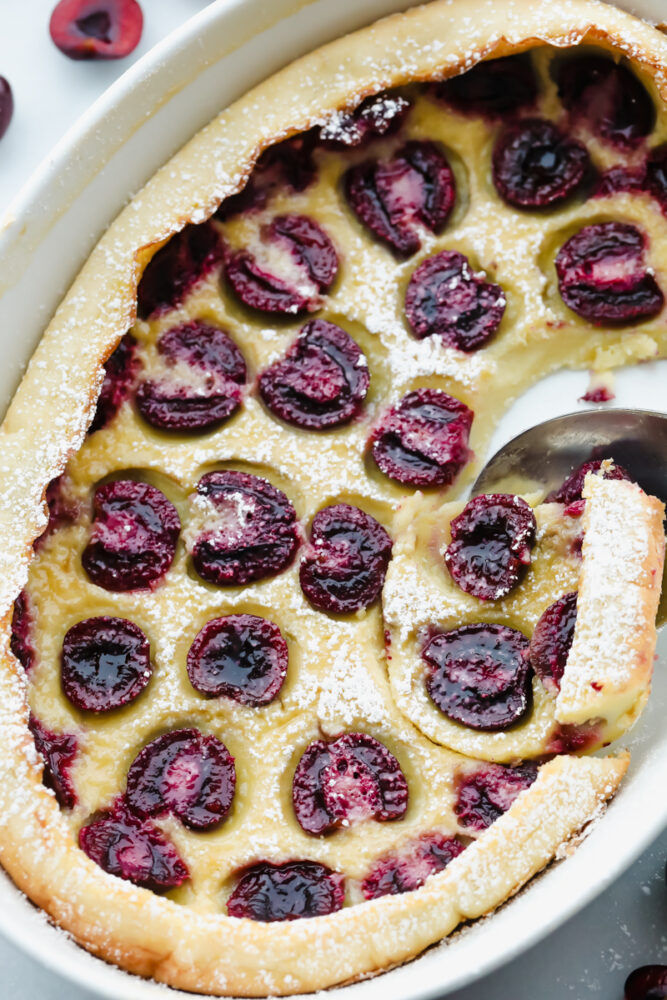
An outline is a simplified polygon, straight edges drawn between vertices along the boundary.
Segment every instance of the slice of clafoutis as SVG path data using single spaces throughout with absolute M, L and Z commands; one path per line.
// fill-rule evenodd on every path
M 533 507 L 534 529 L 526 533 L 514 514 L 526 506 L 522 498 L 476 498 L 466 507 L 460 503 L 442 505 L 419 496 L 406 501 L 399 516 L 399 528 L 383 594 L 383 605 L 389 640 L 388 667 L 391 686 L 400 710 L 431 740 L 466 754 L 493 761 L 535 758 L 551 753 L 589 751 L 613 742 L 636 722 L 649 695 L 656 636 L 655 618 L 660 594 L 664 558 L 663 505 L 634 483 L 587 474 L 582 499 L 572 504 L 538 503 Z

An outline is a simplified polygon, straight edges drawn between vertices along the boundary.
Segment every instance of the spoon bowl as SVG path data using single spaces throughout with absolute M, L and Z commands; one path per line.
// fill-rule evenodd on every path
M 550 491 L 558 487 L 573 470 L 590 459 L 613 459 L 647 492 L 667 503 L 667 414 L 633 409 L 594 409 L 558 417 L 538 424 L 509 441 L 486 463 L 472 487 L 471 494 L 498 492 L 510 483 L 523 483 L 521 492 L 527 492 L 526 487 Z

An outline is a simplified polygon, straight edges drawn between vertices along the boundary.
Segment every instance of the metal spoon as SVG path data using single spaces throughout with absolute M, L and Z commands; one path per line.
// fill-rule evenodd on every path
M 647 492 L 667 503 L 667 414 L 631 409 L 595 409 L 551 419 L 535 426 L 509 441 L 487 462 L 472 487 L 471 495 L 493 492 L 527 492 L 531 489 L 542 488 L 547 492 L 558 487 L 575 468 L 592 458 L 612 458 Z M 667 622 L 667 566 L 663 578 L 662 596 L 657 618 L 658 626 Z

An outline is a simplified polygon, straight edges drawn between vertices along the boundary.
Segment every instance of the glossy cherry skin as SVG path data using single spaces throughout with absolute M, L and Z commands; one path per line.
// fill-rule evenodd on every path
M 230 810 L 234 795 L 236 780 L 234 761 L 224 744 L 214 736 L 206 736 L 194 728 L 168 732 L 156 738 L 141 750 L 128 770 L 126 800 L 129 807 L 138 817 L 158 816 L 171 813 L 180 819 L 190 829 L 202 831 L 218 826 Z
M 12 615 L 10 643 L 11 652 L 21 664 L 24 669 L 28 674 L 34 665 L 35 653 L 32 636 L 33 626 L 33 614 L 32 603 L 26 590 L 22 590 L 15 600 Z
M 150 260 L 144 271 L 137 290 L 137 309 L 139 318 L 144 319 L 158 316 L 180 305 L 192 288 L 204 279 L 222 260 L 222 248 L 217 231 L 211 221 L 198 225 L 190 224 L 174 235 L 167 242 Z
M 625 982 L 624 991 L 625 1000 L 660 1000 L 667 997 L 667 965 L 647 965 L 636 969 L 629 975 Z
M 71 809 L 77 804 L 78 798 L 71 774 L 78 754 L 79 742 L 76 736 L 70 733 L 53 733 L 31 713 L 28 724 L 34 739 L 36 749 L 43 759 L 43 783 L 54 791 L 57 801 L 61 807 Z
M 562 204 L 579 191 L 591 172 L 590 156 L 582 143 L 564 134 L 551 121 L 536 118 L 524 119 L 508 126 L 497 139 L 493 152 L 493 180 L 497 191 L 507 204 L 523 210 L 542 210 Z
M 348 733 L 331 742 L 320 740 L 311 743 L 302 756 L 293 776 L 292 799 L 297 821 L 306 832 L 315 835 L 331 832 L 337 828 L 370 819 L 382 821 L 400 819 L 406 812 L 408 800 L 408 785 L 397 760 L 382 743 L 363 733 Z
M 344 877 L 324 865 L 311 861 L 291 861 L 280 864 L 264 862 L 255 865 L 245 871 L 227 902 L 227 911 L 230 916 L 268 922 L 324 916 L 340 909 L 344 901 Z
M 468 442 L 473 413 L 463 402 L 438 389 L 422 388 L 407 394 L 381 416 L 369 439 L 372 457 L 380 470 L 390 478 L 402 484 L 414 487 L 450 486 L 470 457 Z
M 530 644 L 530 659 L 531 665 L 547 690 L 554 696 L 558 693 L 573 639 L 577 612 L 577 592 L 570 592 L 561 597 L 544 611 L 535 628 Z
M 361 889 L 365 899 L 373 899 L 392 894 L 399 894 L 417 889 L 424 883 L 429 876 L 443 870 L 466 848 L 464 842 L 458 837 L 448 837 L 440 833 L 435 832 L 424 834 L 409 842 L 397 851 L 389 853 L 377 859 L 370 871 L 362 881 Z
M 521 632 L 503 625 L 476 623 L 434 636 L 423 649 L 422 657 L 427 666 L 426 688 L 434 704 L 447 716 L 457 722 L 475 729 L 489 731 L 505 731 L 524 717 L 531 703 L 531 673 L 529 658 L 529 641 Z
M 477 496 L 468 502 L 461 513 L 450 522 L 451 541 L 445 553 L 445 564 L 456 584 L 464 591 L 481 600 L 497 600 L 507 595 L 517 586 L 531 560 L 531 549 L 535 542 L 536 524 L 532 509 L 521 497 L 508 494 L 490 494 Z
M 129 395 L 140 367 L 140 362 L 137 356 L 137 341 L 129 332 L 121 340 L 115 350 L 106 361 L 104 367 L 104 378 L 97 404 L 96 411 L 88 431 L 92 433 L 108 425 Z
M 553 502 L 562 503 L 568 506 L 582 499 L 582 495 L 586 474 L 591 473 L 599 473 L 604 459 L 594 459 L 584 463 L 573 471 L 556 490 L 551 491 L 546 497 L 545 502 Z M 631 477 L 622 466 L 614 464 L 612 468 L 603 472 L 603 478 L 607 479 L 631 481 Z
M 195 570 L 204 580 L 219 585 L 240 586 L 275 575 L 287 568 L 294 558 L 299 540 L 295 509 L 283 492 L 261 477 L 231 470 L 207 473 L 199 482 L 192 501 L 193 509 L 203 506 L 207 511 L 203 529 L 194 540 L 191 550 Z
M 6 77 L 0 76 L 0 139 L 3 137 L 8 128 L 13 116 L 14 104 L 12 89 Z
M 499 285 L 486 281 L 484 275 L 472 272 L 467 257 L 455 251 L 443 251 L 422 262 L 412 274 L 406 292 L 405 307 L 406 317 L 413 333 L 419 339 L 437 335 L 445 345 L 467 352 L 472 352 L 484 346 L 497 332 L 506 309 L 506 296 Z
M 83 619 L 71 627 L 64 637 L 61 655 L 61 685 L 69 701 L 81 710 L 98 713 L 114 710 L 134 701 L 146 687 L 152 674 L 149 640 L 135 623 L 125 619 L 105 616 Z
M 312 605 L 320 612 L 341 614 L 357 612 L 372 605 L 380 596 L 391 554 L 392 542 L 384 528 L 370 515 L 358 508 L 348 504 L 336 504 L 321 510 L 313 520 L 310 541 L 301 564 L 299 576 L 302 590 Z
M 150 820 L 141 819 L 129 809 L 123 799 L 119 797 L 110 810 L 97 815 L 79 830 L 79 847 L 106 872 L 127 880 L 138 886 L 157 892 L 165 891 L 179 886 L 189 878 L 189 871 L 175 847 Z
M 99 586 L 110 591 L 119 592 L 155 586 L 171 566 L 181 525 L 176 509 L 159 489 L 148 484 L 131 480 L 115 480 L 97 488 L 94 497 L 94 519 L 89 542 L 82 553 L 82 564 L 90 579 Z
M 137 0 L 60 0 L 52 12 L 49 29 L 53 42 L 65 55 L 74 60 L 98 60 L 124 58 L 135 49 L 141 38 L 143 27 L 143 17 L 141 8 Z
M 511 115 L 519 110 L 531 107 L 535 102 L 538 91 L 537 81 L 529 54 L 519 54 L 506 57 L 481 61 L 471 69 L 434 86 L 434 93 L 436 97 L 445 101 L 456 110 L 463 114 L 478 115 L 493 119 Z
M 241 704 L 260 706 L 268 704 L 277 697 L 285 680 L 288 664 L 288 647 L 278 625 L 264 618 L 248 613 L 217 618 L 207 622 L 197 635 L 187 655 L 187 672 L 193 687 L 202 694 L 212 697 L 228 697 Z
M 387 245 L 398 258 L 406 258 L 417 252 L 421 245 L 420 229 L 424 228 L 436 234 L 441 233 L 446 225 L 454 205 L 456 196 L 456 184 L 453 172 L 444 154 L 436 144 L 428 141 L 412 141 L 405 144 L 390 160 L 368 161 L 349 168 L 344 178 L 344 190 L 348 204 L 360 222 L 365 225 L 376 238 Z
M 537 777 L 537 766 L 529 764 L 513 767 L 488 762 L 475 770 L 460 772 L 455 779 L 456 800 L 453 808 L 462 826 L 471 830 L 481 831 L 487 828 L 508 809 L 520 793 L 529 787 Z
M 325 430 L 345 424 L 360 412 L 370 381 L 366 360 L 357 344 L 345 330 L 325 320 L 314 319 L 304 326 L 284 357 L 275 362 L 259 376 L 259 390 L 262 400 L 273 414 L 288 423 L 306 430 Z
M 645 263 L 646 235 L 637 227 L 629 223 L 607 222 L 587 226 L 577 232 L 561 248 L 555 261 L 560 293 L 565 304 L 581 317 L 595 325 L 623 326 L 650 319 L 658 314 L 664 306 L 664 296 L 652 272 Z

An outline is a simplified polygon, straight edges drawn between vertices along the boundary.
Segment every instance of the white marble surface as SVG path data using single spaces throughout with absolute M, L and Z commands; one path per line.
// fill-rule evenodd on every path
M 455 1000 L 584 1000 L 589 997 L 604 1000 L 622 1000 L 624 978 L 637 965 L 655 962 L 667 963 L 667 890 L 664 879 L 667 844 L 666 832 L 618 882 L 548 939 L 482 981 L 451 996 Z M 136 52 L 123 61 L 103 63 L 71 62 L 55 49 L 48 35 L 48 20 L 55 0 L 0 0 L 0 74 L 8 77 L 15 95 L 15 115 L 9 130 L 0 144 L 0 211 L 7 205 L 33 170 L 76 119 L 132 61 L 206 4 L 201 0 L 142 0 L 145 17 L 144 35 Z M 62 1000 L 92 1000 L 94 994 L 70 985 L 29 958 L 10 943 L 0 937 L 0 1000 Z

